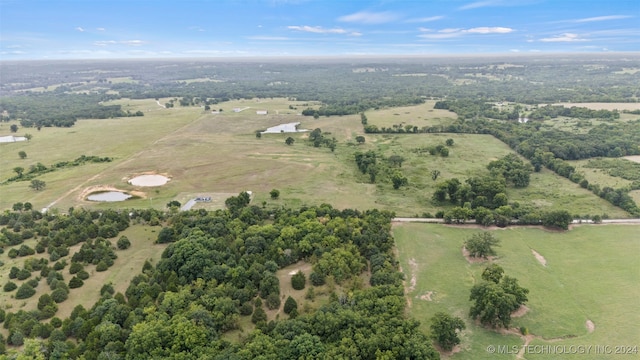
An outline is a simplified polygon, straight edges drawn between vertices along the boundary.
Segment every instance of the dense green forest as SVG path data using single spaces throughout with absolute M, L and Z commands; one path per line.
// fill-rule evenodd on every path
M 34 294 L 24 289 L 45 281 L 53 292 L 40 296 L 37 311 L 1 311 L 1 319 L 9 334 L 2 344 L 21 345 L 30 338 L 38 338 L 47 359 L 76 358 L 81 355 L 87 359 L 116 358 L 246 359 L 346 358 L 439 358 L 430 341 L 418 329 L 418 322 L 405 317 L 403 279 L 392 251 L 394 243 L 390 233 L 391 212 L 338 210 L 328 206 L 267 211 L 240 201 L 230 201 L 231 209 L 217 212 L 195 211 L 179 212 L 165 219 L 165 214 L 147 210 L 97 212 L 74 209 L 68 214 L 55 215 L 23 210 L 2 213 L 2 243 L 14 245 L 32 237 L 39 239 L 34 252 L 49 254 L 37 261 L 25 261 L 24 268 L 16 270 L 16 277 L 25 272 L 17 292 L 28 298 Z M 55 318 L 57 303 L 64 302 L 69 288 L 82 286 L 83 268 L 90 264 L 109 266 L 115 256 L 126 253 L 126 240 L 118 239 L 116 252 L 113 239 L 131 223 L 148 223 L 159 220 L 168 222 L 158 235 L 157 242 L 170 243 L 155 267 L 147 262 L 123 294 L 114 292 L 109 283 L 101 289 L 102 298 L 91 308 L 76 307 L 68 319 Z M 285 316 L 268 322 L 265 310 L 281 308 L 279 279 L 275 276 L 276 270 L 299 261 L 312 263 L 312 272 L 303 276 L 302 285 L 310 294 L 315 286 L 331 283 L 328 303 L 314 311 L 287 300 Z M 232 343 L 222 337 L 225 332 L 239 328 L 240 317 L 250 317 L 256 328 L 240 342 Z M 79 252 L 70 255 L 68 248 L 78 243 L 83 244 Z M 16 290 L 6 284 L 4 291 Z
M 305 109 L 305 114 L 318 116 L 355 114 L 370 109 L 419 103 L 428 98 L 476 99 L 534 104 L 561 102 L 637 102 L 640 94 L 640 72 L 626 73 L 624 69 L 638 64 L 633 57 L 622 59 L 604 54 L 597 57 L 551 56 L 472 59 L 463 57 L 453 59 L 421 58 L 389 59 L 362 58 L 345 60 L 341 59 L 255 59 L 231 62 L 222 60 L 146 61 L 82 61 L 46 63 L 40 62 L 0 62 L 3 79 L 0 89 L 0 112 L 7 111 L 8 117 L 22 119 L 25 126 L 71 126 L 76 118 L 126 116 L 118 106 L 98 106 L 99 102 L 114 98 L 180 98 L 180 103 L 187 105 L 213 104 L 231 99 L 242 99 L 280 97 L 294 98 L 300 101 L 320 101 L 323 105 L 318 109 Z M 532 113 L 533 117 L 559 115 L 559 107 L 542 108 Z

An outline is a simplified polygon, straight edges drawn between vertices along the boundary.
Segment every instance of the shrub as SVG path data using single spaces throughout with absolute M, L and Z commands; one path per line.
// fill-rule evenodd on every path
M 54 264 L 53 269 L 57 271 L 61 270 L 65 268 L 67 264 L 66 260 L 63 259 L 58 261 Z
M 74 288 L 78 288 L 84 285 L 83 281 L 79 278 L 75 276 L 69 281 L 69 288 L 73 289 Z
M 87 272 L 88 271 L 82 270 L 75 275 L 82 280 L 85 280 L 89 278 L 89 273 Z
M 57 317 L 53 317 L 50 321 L 50 324 L 56 329 L 61 327 L 62 325 L 62 321 L 61 319 Z
M 10 277 L 8 278 L 13 279 L 17 278 L 18 274 L 20 271 L 20 269 L 14 266 L 10 269 L 9 276 Z
M 18 280 L 24 280 L 30 277 L 31 276 L 31 272 L 28 270 L 23 268 L 18 272 L 17 277 Z
M 19 287 L 15 295 L 16 299 L 25 299 L 30 297 L 34 295 L 36 292 L 34 288 L 25 283 Z
M 279 295 L 275 293 L 271 293 L 267 296 L 266 301 L 266 306 L 271 310 L 279 308 L 281 304 L 281 301 Z
M 106 271 L 108 268 L 109 267 L 105 261 L 101 260 L 97 265 L 96 267 L 96 271 L 101 272 Z
M 9 258 L 13 258 L 12 259 L 17 257 L 18 255 L 18 250 L 17 250 L 14 248 L 13 248 L 9 250 L 8 253 Z
M 100 291 L 100 295 L 102 296 L 109 295 L 113 296 L 113 295 L 115 292 L 114 288 L 112 283 L 108 283 L 103 285 Z
M 3 290 L 6 292 L 10 292 L 16 289 L 17 287 L 17 285 L 13 282 L 9 281 L 4 285 Z
M 79 271 L 83 270 L 83 266 L 81 263 L 72 261 L 69 269 L 69 273 L 73 275 L 74 274 L 78 273 Z
M 293 298 L 290 296 L 286 299 L 283 310 L 285 314 L 290 314 L 293 309 L 297 310 L 298 305 L 294 298 Z
M 253 313 L 251 320 L 252 323 L 257 324 L 260 322 L 264 322 L 267 320 L 267 316 L 265 311 L 261 307 L 257 307 Z
M 299 271 L 291 277 L 291 282 L 293 289 L 297 290 L 301 290 L 305 288 L 306 282 L 306 278 L 303 272 Z
M 56 303 L 60 303 L 64 301 L 68 298 L 68 291 L 62 288 L 57 288 L 51 293 L 51 297 Z
M 240 314 L 240 315 L 245 316 L 251 315 L 253 312 L 253 305 L 250 303 L 252 302 L 246 302 L 241 305 L 239 310 Z
M 31 279 L 25 283 L 32 287 L 34 288 L 38 286 L 39 282 L 39 279 L 35 278 L 37 279 Z
M 313 272 L 310 275 L 310 280 L 313 286 L 321 286 L 325 284 L 325 277 L 319 273 Z
M 117 244 L 117 248 L 121 250 L 125 250 L 129 248 L 131 246 L 131 242 L 130 241 L 126 236 L 122 236 L 118 239 Z

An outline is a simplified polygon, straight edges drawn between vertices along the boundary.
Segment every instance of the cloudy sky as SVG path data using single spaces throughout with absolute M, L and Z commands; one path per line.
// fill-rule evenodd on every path
M 53 59 L 191 57 L 284 56 L 399 55 L 528 53 L 587 52 L 640 52 L 640 0 L 383 0 L 375 1 L 353 0 L 90 0 L 0 0 L 0 59 Z

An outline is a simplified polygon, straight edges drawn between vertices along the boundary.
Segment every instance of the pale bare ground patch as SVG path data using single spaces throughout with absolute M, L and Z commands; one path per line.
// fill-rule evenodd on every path
M 594 332 L 595 328 L 595 326 L 594 322 L 588 319 L 585 324 L 585 325 L 587 329 L 588 333 L 590 333 Z
M 422 295 L 418 296 L 415 297 L 418 298 L 421 300 L 429 301 L 433 301 L 432 299 L 433 291 L 428 291 L 428 292 Z
M 523 305 L 520 305 L 520 307 L 518 309 L 511 313 L 511 317 L 514 318 L 518 318 L 523 316 L 530 310 L 527 306 Z
M 451 351 L 446 351 L 439 346 L 440 345 L 435 344 L 434 346 L 441 356 L 445 358 L 448 358 L 462 351 L 462 347 L 459 345 L 454 346 Z
M 629 156 L 622 157 L 628 160 L 633 162 L 640 163 L 640 155 L 633 155 Z
M 547 261 L 546 263 L 546 259 L 543 256 L 533 249 L 531 249 L 532 253 L 535 257 L 538 262 L 543 266 L 546 267 Z
M 415 289 L 417 282 L 417 277 L 418 265 L 415 259 L 411 258 L 410 260 L 409 258 L 409 264 L 411 268 L 411 271 L 410 286 L 407 291 L 412 293 Z
M 594 110 L 636 110 L 640 109 L 640 103 L 600 103 L 595 102 L 591 103 L 556 103 L 551 105 L 558 105 L 570 108 L 571 107 L 582 107 Z
M 125 192 L 138 197 L 142 198 L 146 198 L 146 193 L 139 191 L 132 191 L 119 189 L 114 186 L 110 185 L 95 185 L 86 188 L 79 194 L 77 200 L 80 201 L 86 201 L 86 197 L 92 193 L 98 192 L 111 191 Z

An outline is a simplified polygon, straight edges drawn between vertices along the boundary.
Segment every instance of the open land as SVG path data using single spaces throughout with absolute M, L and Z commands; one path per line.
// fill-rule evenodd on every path
M 470 288 L 479 281 L 481 272 L 488 263 L 467 263 L 460 250 L 465 240 L 479 230 L 432 224 L 396 224 L 393 230 L 398 249 L 400 263 L 407 279 L 415 279 L 415 286 L 410 287 L 408 280 L 406 297 L 412 301 L 407 311 L 419 320 L 424 331 L 429 333 L 429 319 L 439 310 L 463 318 L 467 328 L 462 333 L 462 351 L 453 355 L 451 359 L 473 359 L 514 358 L 514 354 L 501 356 L 485 351 L 488 345 L 523 345 L 526 341 L 518 332 L 520 327 L 526 327 L 531 335 L 529 339 L 531 345 L 556 345 L 635 344 L 640 328 L 640 306 L 636 300 L 640 295 L 637 283 L 640 273 L 637 257 L 640 247 L 637 236 L 640 227 L 636 225 L 616 225 L 578 226 L 567 232 L 558 232 L 533 228 L 511 228 L 492 231 L 502 244 L 497 248 L 498 256 L 492 261 L 504 268 L 506 274 L 517 278 L 520 285 L 530 290 L 527 313 L 512 320 L 513 330 L 504 335 L 481 327 L 468 318 Z M 526 359 L 545 359 L 550 355 L 525 354 Z M 584 355 L 563 355 L 563 359 L 577 359 Z M 429 293 L 429 300 L 420 298 Z M 542 265 L 541 256 L 547 264 Z
M 43 192 L 28 190 L 28 182 L 13 182 L 4 186 L 0 206 L 7 208 L 19 201 L 29 201 L 37 208 L 54 207 L 65 209 L 74 206 L 97 208 L 116 207 L 153 207 L 161 210 L 171 200 L 186 201 L 184 195 L 209 193 L 236 194 L 242 191 L 253 191 L 255 203 L 270 202 L 268 191 L 274 188 L 281 190 L 281 198 L 270 205 L 295 207 L 305 204 L 329 203 L 339 208 L 379 208 L 395 211 L 399 217 L 437 211 L 440 205 L 432 203 L 431 198 L 436 182 L 424 175 L 435 169 L 441 170 L 441 180 L 456 177 L 461 180 L 485 173 L 488 162 L 513 152 L 508 146 L 489 135 L 457 134 L 365 134 L 358 115 L 313 118 L 299 115 L 296 109 L 304 103 L 279 98 L 255 100 L 237 100 L 218 105 L 224 111 L 214 115 L 198 107 L 161 108 L 152 100 L 118 100 L 125 110 L 146 112 L 144 117 L 80 121 L 72 128 L 44 128 L 34 133 L 32 141 L 4 145 L 0 161 L 0 178 L 9 179 L 15 166 L 27 167 L 37 162 L 47 165 L 85 155 L 113 157 L 113 162 L 86 165 L 47 173 L 39 177 L 48 185 Z M 626 213 L 569 181 L 546 170 L 532 174 L 531 185 L 524 189 L 508 189 L 510 199 L 553 209 L 566 209 L 579 214 L 607 214 L 611 217 L 626 217 Z M 386 157 L 399 154 L 405 158 L 402 168 L 410 185 L 394 191 L 390 183 L 372 184 L 355 167 L 354 152 L 374 150 Z M 432 125 L 451 120 L 455 114 L 438 110 L 430 113 L 431 102 L 423 105 L 366 112 L 372 125 L 391 117 L 394 124 Z M 334 153 L 325 148 L 314 148 L 306 143 L 307 134 L 265 134 L 258 140 L 254 132 L 268 127 L 300 121 L 300 128 L 311 129 L 320 128 L 325 136 L 337 138 L 338 144 Z M 89 187 L 105 187 L 144 194 L 136 198 L 118 203 L 96 203 L 87 201 L 83 196 Z M 152 188 L 132 186 L 127 180 L 140 173 L 159 173 L 172 178 L 166 185 Z M 417 150 L 444 143 L 449 137 L 455 141 L 448 158 L 433 156 Z M 249 106 L 268 110 L 268 115 L 256 115 L 254 111 L 235 112 L 231 110 Z M 201 208 L 220 209 L 220 202 L 198 204 Z M 296 141 L 292 146 L 286 146 L 283 139 L 292 135 Z M 364 134 L 366 142 L 358 145 L 354 138 Z M 29 155 L 21 160 L 16 154 L 22 150 Z

